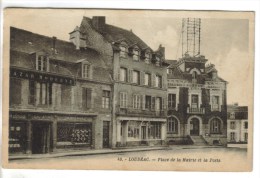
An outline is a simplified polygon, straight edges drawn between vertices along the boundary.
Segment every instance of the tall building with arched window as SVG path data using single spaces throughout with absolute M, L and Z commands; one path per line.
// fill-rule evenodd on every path
M 216 68 L 213 64 L 206 65 L 207 59 L 201 55 L 193 57 L 186 55 L 177 61 L 175 60 L 166 60 L 170 65 L 168 68 L 168 106 L 167 129 L 167 140 L 169 144 L 184 144 L 207 145 L 226 145 L 227 141 L 227 115 L 226 90 L 227 82 L 218 76 Z

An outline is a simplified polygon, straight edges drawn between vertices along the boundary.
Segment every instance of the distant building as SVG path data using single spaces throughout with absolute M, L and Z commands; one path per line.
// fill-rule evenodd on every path
M 200 55 L 193 57 L 186 55 L 177 61 L 167 60 L 167 62 L 171 64 L 168 68 L 168 107 L 167 130 L 167 139 L 170 144 L 185 144 L 206 145 L 226 145 L 227 141 L 227 103 L 226 105 L 227 82 L 218 76 L 217 70 L 213 64 L 206 65 L 207 60 L 204 56 Z
M 112 106 L 112 82 L 111 75 L 112 71 L 107 67 L 102 56 L 95 50 L 88 47 L 78 49 L 70 42 L 59 40 L 54 37 L 48 37 L 12 27 L 11 26 L 10 33 L 10 93 L 9 126 L 9 154 L 36 154 L 54 152 L 61 150 L 80 149 L 99 149 L 111 146 L 112 140 L 111 122 L 112 114 L 111 110 Z
M 113 72 L 112 76 L 113 84 L 113 101 L 112 122 L 113 134 L 112 147 L 118 147 L 144 145 L 160 145 L 165 144 L 166 136 L 166 116 L 167 112 L 166 108 L 167 102 L 167 74 L 166 70 L 167 64 L 165 61 L 164 48 L 160 45 L 158 50 L 154 51 L 130 30 L 126 30 L 106 23 L 105 17 L 92 17 L 94 18 L 83 17 L 80 27 L 76 27 L 74 31 L 70 33 L 70 39 L 75 45 L 77 49 L 90 47 L 98 51 L 102 54 L 106 56 L 106 64 Z
M 248 107 L 246 106 L 240 106 L 236 103 L 232 105 L 228 105 L 227 110 L 228 114 L 227 137 L 229 143 L 247 143 L 248 141 Z

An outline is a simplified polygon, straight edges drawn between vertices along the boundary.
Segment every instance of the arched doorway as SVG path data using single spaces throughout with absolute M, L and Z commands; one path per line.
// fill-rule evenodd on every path
M 200 123 L 199 119 L 194 117 L 194 119 L 193 117 L 190 121 L 190 135 L 192 136 L 196 136 L 200 135 Z

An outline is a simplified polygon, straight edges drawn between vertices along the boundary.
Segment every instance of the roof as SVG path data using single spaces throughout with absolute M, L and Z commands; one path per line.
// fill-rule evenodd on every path
M 103 30 L 100 32 L 108 42 L 112 43 L 113 42 L 122 41 L 120 40 L 125 40 L 129 46 L 138 45 L 141 49 L 145 49 L 150 48 L 149 46 L 136 35 L 131 31 L 122 28 L 107 24 L 105 24 Z M 83 17 L 83 21 L 85 21 L 91 24 L 91 19 L 87 17 Z M 84 28 L 81 28 L 81 32 L 84 33 Z
M 167 59 L 164 61 L 169 64 L 168 68 L 172 68 L 177 64 L 177 60 L 173 60 Z
M 71 63 L 76 65 L 79 60 L 83 60 L 85 59 L 90 63 L 99 68 L 103 68 L 104 73 L 99 72 L 101 77 L 96 76 L 104 81 L 111 81 L 108 74 L 108 70 L 104 70 L 104 68 L 107 68 L 103 59 L 103 57 L 100 53 L 95 50 L 90 48 L 86 48 L 77 50 L 74 44 L 70 42 L 62 40 L 55 39 L 55 50 L 53 50 L 53 46 L 54 38 L 38 34 L 18 28 L 12 27 L 10 29 L 11 39 L 10 46 L 10 50 L 17 54 L 19 56 L 27 54 L 28 55 L 34 54 L 38 52 L 43 52 L 48 54 L 50 59 L 65 62 Z M 25 58 L 19 58 L 19 60 L 24 60 L 29 58 L 23 57 Z

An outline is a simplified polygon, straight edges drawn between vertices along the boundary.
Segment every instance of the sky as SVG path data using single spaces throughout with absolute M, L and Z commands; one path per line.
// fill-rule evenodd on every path
M 166 59 L 178 59 L 181 55 L 181 25 L 183 13 L 172 14 L 169 12 L 161 12 L 149 11 L 144 13 L 140 11 L 112 11 L 74 10 L 59 11 L 51 10 L 31 10 L 21 11 L 17 10 L 8 12 L 8 24 L 12 26 L 30 31 L 36 33 L 48 36 L 55 36 L 59 39 L 69 41 L 69 34 L 75 27 L 80 25 L 83 16 L 91 17 L 97 15 L 101 15 L 106 16 L 106 23 L 133 31 L 139 37 L 154 50 L 158 48 L 160 44 L 165 47 L 166 53 Z M 227 18 L 214 18 L 204 15 L 201 19 L 201 54 L 205 56 L 209 63 L 215 64 L 215 66 L 218 71 L 219 76 L 228 82 L 227 93 L 227 101 L 229 105 L 237 101 L 241 105 L 250 105 L 251 97 L 252 78 L 250 77 L 252 72 L 252 61 L 249 61 L 249 22 L 247 19 Z M 195 16 L 201 18 L 198 12 Z M 251 70 L 249 75 L 249 70 Z

